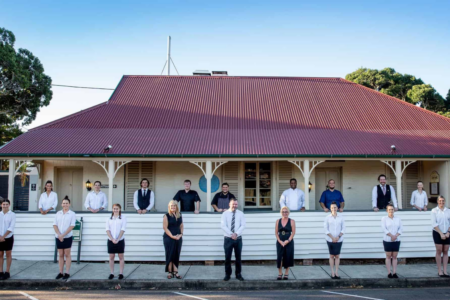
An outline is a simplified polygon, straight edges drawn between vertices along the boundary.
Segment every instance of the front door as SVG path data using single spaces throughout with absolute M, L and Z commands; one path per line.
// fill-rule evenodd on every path
M 315 191 L 315 201 L 316 199 L 315 205 L 316 209 L 321 209 L 319 202 L 321 196 L 323 191 L 325 191 L 328 187 L 328 181 L 331 179 L 335 180 L 336 185 L 334 189 L 340 190 L 344 197 L 345 197 L 343 192 L 341 188 L 341 168 L 315 168 L 315 183 L 316 187 Z
M 255 162 L 253 163 L 245 163 L 245 208 L 271 208 L 272 204 L 271 200 L 272 192 L 272 177 L 271 162 Z
M 62 210 L 61 204 L 63 199 L 67 195 L 71 201 L 71 210 L 76 211 L 82 211 L 83 204 L 84 202 L 82 198 L 83 190 L 84 187 L 83 182 L 83 170 L 79 168 L 74 169 L 62 168 L 57 168 L 57 185 L 58 203 L 57 210 Z

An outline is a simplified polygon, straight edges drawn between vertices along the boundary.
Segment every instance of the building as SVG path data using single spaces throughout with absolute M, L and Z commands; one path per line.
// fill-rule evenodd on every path
M 279 198 L 282 192 L 289 187 L 289 178 L 297 178 L 301 190 L 312 190 L 306 193 L 306 208 L 310 211 L 319 209 L 318 201 L 330 178 L 334 178 L 345 199 L 347 210 L 371 210 L 371 189 L 377 182 L 378 175 L 384 173 L 396 190 L 400 209 L 410 209 L 409 200 L 418 180 L 423 180 L 433 208 L 438 193 L 449 199 L 450 167 L 450 119 L 340 78 L 243 77 L 211 76 L 124 76 L 108 101 L 85 110 L 33 129 L 22 135 L 0 149 L 0 158 L 9 159 L 11 176 L 23 163 L 31 161 L 37 165 L 39 173 L 38 190 L 42 190 L 46 180 L 52 180 L 60 198 L 67 194 L 72 200 L 72 209 L 82 213 L 84 200 L 87 194 L 86 181 L 102 180 L 103 191 L 109 195 L 109 209 L 115 203 L 121 203 L 127 211 L 133 211 L 132 198 L 142 176 L 150 179 L 150 187 L 155 193 L 156 212 L 166 212 L 168 202 L 183 185 L 184 179 L 190 179 L 201 198 L 201 212 L 211 212 L 211 194 L 220 189 L 219 184 L 227 181 L 230 185 L 230 191 L 238 197 L 240 209 L 260 213 L 279 210 Z M 408 211 L 412 219 L 418 212 Z M 432 183 L 434 195 L 429 190 Z

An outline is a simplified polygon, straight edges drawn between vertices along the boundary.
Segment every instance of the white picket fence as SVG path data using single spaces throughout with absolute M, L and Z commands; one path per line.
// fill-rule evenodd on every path
M 185 228 L 181 257 L 182 261 L 224 260 L 223 235 L 220 226 L 220 214 L 204 213 L 197 215 L 184 213 L 183 218 Z M 53 260 L 55 243 L 53 225 L 54 213 L 44 216 L 34 213 L 17 213 L 13 258 L 20 260 Z M 381 218 L 387 213 L 383 212 L 369 212 L 343 212 L 347 228 L 341 255 L 343 259 L 358 258 L 384 258 L 382 241 Z M 140 215 L 133 213 L 125 213 L 128 223 L 125 235 L 126 246 L 125 255 L 127 261 L 164 261 L 163 231 L 162 226 L 163 213 Z M 247 225 L 243 235 L 243 260 L 276 260 L 275 222 L 280 218 L 278 213 L 246 213 Z M 290 215 L 296 222 L 295 251 L 295 259 L 322 259 L 328 257 L 328 250 L 325 240 L 323 222 L 326 214 L 322 212 L 297 212 Z M 430 212 L 402 211 L 395 214 L 402 219 L 404 229 L 399 257 L 434 257 L 435 253 L 432 235 Z M 81 259 L 85 261 L 104 261 L 108 259 L 107 250 L 107 237 L 104 225 L 109 214 L 78 213 L 77 218 L 83 217 L 84 222 Z M 76 258 L 78 243 L 74 241 L 72 250 L 73 258 Z

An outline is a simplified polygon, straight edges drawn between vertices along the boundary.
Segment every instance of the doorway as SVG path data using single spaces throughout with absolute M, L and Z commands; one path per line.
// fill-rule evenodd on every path
M 328 187 L 328 180 L 332 179 L 335 180 L 335 189 L 340 191 L 343 194 L 341 183 L 342 183 L 341 176 L 341 168 L 315 168 L 315 184 L 316 188 L 315 191 L 316 209 L 321 209 L 319 202 L 322 194 Z
M 62 209 L 61 205 L 63 198 L 67 195 L 71 201 L 71 210 L 76 211 L 82 211 L 83 205 L 84 202 L 82 198 L 83 192 L 83 168 L 59 168 L 56 170 L 57 178 L 57 182 L 56 191 L 58 195 L 58 200 L 57 211 Z

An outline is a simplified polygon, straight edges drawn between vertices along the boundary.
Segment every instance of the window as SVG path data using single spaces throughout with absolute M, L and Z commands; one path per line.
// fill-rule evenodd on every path
M 270 162 L 265 163 L 261 163 L 245 163 L 245 207 L 252 208 L 267 208 L 271 207 L 271 185 L 272 181 L 271 166 Z

